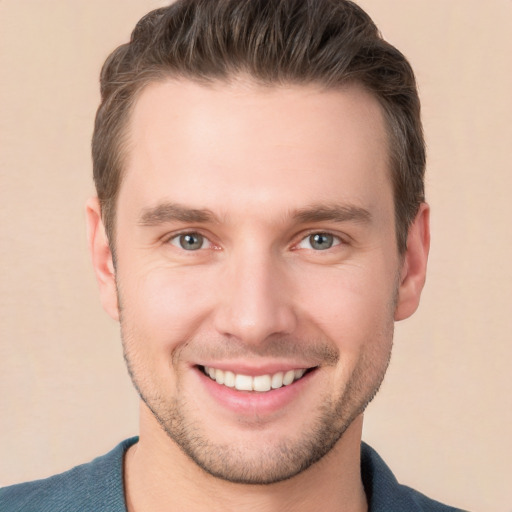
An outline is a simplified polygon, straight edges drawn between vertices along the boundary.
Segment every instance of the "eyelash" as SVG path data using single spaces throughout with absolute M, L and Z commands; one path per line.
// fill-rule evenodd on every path
M 311 231 L 303 236 L 298 243 L 293 245 L 293 249 L 301 249 L 312 250 L 316 252 L 322 252 L 347 243 L 341 238 L 341 237 L 327 231 Z M 172 235 L 171 237 L 167 238 L 166 242 L 171 245 L 186 252 L 197 252 L 209 247 L 202 247 L 206 243 L 215 249 L 216 247 L 208 237 L 196 231 L 187 231 Z M 317 249 L 311 247 L 312 237 L 316 236 L 331 237 L 333 242 L 330 246 L 323 249 Z M 180 242 L 180 238 L 188 236 L 200 238 L 202 242 L 201 247 L 194 249 L 187 250 Z M 301 244 L 310 240 L 310 247 L 300 247 Z

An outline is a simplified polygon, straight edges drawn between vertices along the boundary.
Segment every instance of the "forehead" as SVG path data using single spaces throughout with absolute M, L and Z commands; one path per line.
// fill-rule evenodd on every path
M 128 151 L 120 195 L 134 192 L 142 207 L 163 198 L 186 203 L 200 196 L 201 207 L 218 206 L 219 193 L 223 197 L 222 208 L 229 209 L 231 202 L 271 201 L 278 190 L 281 194 L 281 202 L 285 208 L 287 197 L 294 208 L 308 202 L 337 201 L 370 202 L 383 195 L 391 197 L 388 158 L 388 145 L 384 118 L 378 101 L 359 86 L 325 90 L 315 86 L 262 86 L 242 79 L 227 83 L 200 84 L 185 80 L 170 80 L 151 84 L 142 91 L 133 109 L 128 128 Z

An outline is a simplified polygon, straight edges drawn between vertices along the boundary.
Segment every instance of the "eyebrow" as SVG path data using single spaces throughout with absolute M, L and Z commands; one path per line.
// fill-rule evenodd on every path
M 163 223 L 176 221 L 181 222 L 195 222 L 199 223 L 214 222 L 218 219 L 209 209 L 195 209 L 187 207 L 174 203 L 166 202 L 158 205 L 152 208 L 145 208 L 142 212 L 140 216 L 139 224 L 146 226 L 158 225 Z
M 292 211 L 291 218 L 298 223 L 312 223 L 329 221 L 334 222 L 354 222 L 366 224 L 370 222 L 372 217 L 370 212 L 364 208 L 355 205 L 347 204 L 315 204 L 307 207 Z M 154 226 L 168 222 L 203 223 L 218 223 L 218 218 L 210 209 L 200 209 L 190 208 L 176 203 L 166 202 L 153 207 L 144 209 L 140 216 L 139 224 L 145 226 Z
M 305 208 L 299 209 L 293 213 L 293 218 L 301 223 L 333 221 L 334 222 L 355 222 L 365 224 L 369 223 L 372 219 L 371 213 L 366 209 L 355 205 L 347 204 L 321 204 L 319 205 L 312 205 Z

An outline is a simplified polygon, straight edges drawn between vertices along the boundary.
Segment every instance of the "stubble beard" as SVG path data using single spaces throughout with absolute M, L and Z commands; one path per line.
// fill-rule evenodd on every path
M 232 483 L 256 485 L 269 485 L 289 479 L 308 469 L 331 451 L 352 423 L 366 408 L 376 395 L 381 385 L 390 362 L 394 330 L 394 314 L 398 300 L 399 276 L 397 272 L 394 291 L 388 305 L 386 323 L 370 344 L 373 350 L 363 350 L 339 398 L 320 397 L 317 409 L 311 412 L 310 417 L 317 417 L 295 440 L 281 439 L 271 446 L 259 447 L 255 456 L 248 456 L 247 446 L 236 446 L 231 443 L 216 443 L 211 441 L 193 416 L 186 412 L 190 409 L 184 396 L 168 397 L 157 392 L 151 394 L 140 384 L 147 379 L 139 379 L 130 349 L 134 340 L 125 325 L 120 290 L 117 286 L 123 354 L 134 387 L 165 433 L 196 465 L 210 475 Z M 316 344 L 325 348 L 324 358 L 327 365 L 333 366 L 339 357 L 326 343 Z M 321 347 L 316 354 L 324 352 Z
M 274 443 L 264 445 L 254 452 L 249 453 L 249 447 L 228 443 L 216 443 L 210 440 L 196 416 L 187 413 L 191 409 L 185 398 L 181 395 L 171 398 L 155 393 L 146 392 L 138 375 L 129 349 L 130 343 L 122 327 L 122 335 L 124 356 L 131 379 L 139 395 L 169 438 L 181 449 L 183 453 L 208 474 L 229 482 L 256 485 L 268 485 L 289 479 L 309 468 L 329 453 L 347 430 L 357 416 L 361 414 L 377 393 L 387 369 L 391 353 L 391 342 L 386 354 L 373 354 L 363 353 L 342 394 L 337 398 L 319 400 L 320 404 L 317 409 L 311 412 L 309 417 L 314 418 L 295 439 L 282 438 Z M 387 335 L 392 339 L 393 323 Z

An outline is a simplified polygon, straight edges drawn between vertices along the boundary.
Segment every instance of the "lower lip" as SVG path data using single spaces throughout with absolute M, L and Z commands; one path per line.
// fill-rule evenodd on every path
M 293 402 L 316 373 L 316 369 L 309 372 L 300 379 L 287 386 L 265 392 L 247 391 L 240 391 L 220 384 L 204 374 L 201 370 L 197 368 L 200 379 L 209 394 L 222 406 L 238 414 L 255 416 L 269 415 L 279 411 Z

